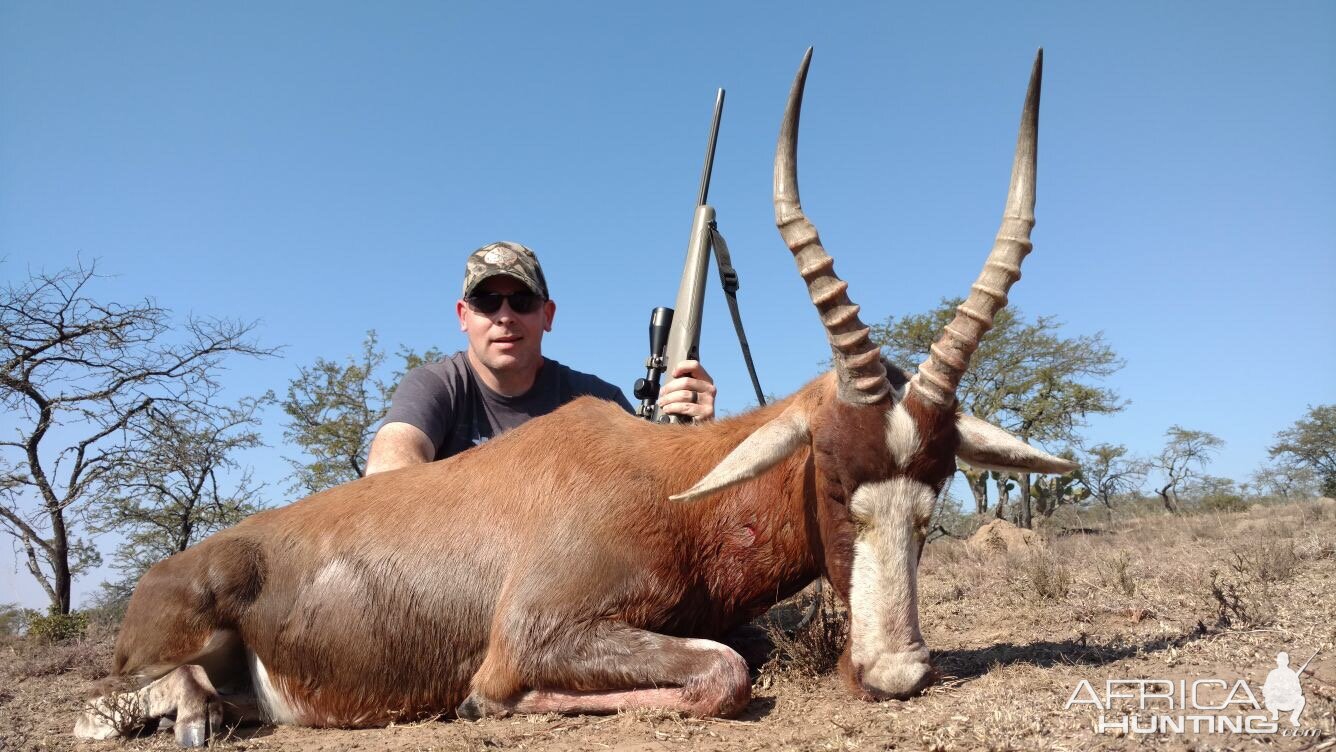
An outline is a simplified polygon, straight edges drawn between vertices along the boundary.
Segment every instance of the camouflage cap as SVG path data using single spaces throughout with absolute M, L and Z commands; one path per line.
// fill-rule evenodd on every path
M 496 276 L 508 276 L 521 282 L 533 292 L 545 299 L 549 298 L 547 286 L 543 272 L 534 252 L 521 244 L 505 241 L 500 241 L 483 246 L 472 253 L 467 260 L 463 288 L 463 297 L 469 296 L 477 286 L 487 279 Z

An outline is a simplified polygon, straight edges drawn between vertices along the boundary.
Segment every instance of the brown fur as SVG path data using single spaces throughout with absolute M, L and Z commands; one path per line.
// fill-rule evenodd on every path
M 665 707 L 705 715 L 734 714 L 747 705 L 750 689 L 742 659 L 722 645 L 689 638 L 717 638 L 824 574 L 848 603 L 857 530 L 850 517 L 850 498 L 863 485 L 905 475 L 939 492 L 955 469 L 956 415 L 921 402 L 911 388 L 904 405 L 917 433 L 918 447 L 900 468 L 887 441 L 889 400 L 858 407 L 836 399 L 834 374 L 826 374 L 780 403 L 702 426 L 655 425 L 629 416 L 614 404 L 584 397 L 453 459 L 378 474 L 253 517 L 153 567 L 135 591 L 117 647 L 114 673 L 146 683 L 184 664 L 199 663 L 218 686 L 245 682 L 247 650 L 260 660 L 296 722 L 316 726 L 367 726 L 452 712 L 468 715 L 551 710 L 595 712 L 624 707 Z M 667 498 L 692 487 L 753 433 L 789 410 L 804 417 L 810 441 L 758 476 L 684 504 Z M 841 672 L 854 695 L 874 700 L 879 690 L 867 686 L 845 650 Z M 926 519 L 909 519 L 920 547 Z
M 652 644 L 665 637 L 716 637 L 798 590 L 822 571 L 821 558 L 848 561 L 843 542 L 823 547 L 823 535 L 842 530 L 839 509 L 813 503 L 823 484 L 810 451 L 801 450 L 765 475 L 694 503 L 672 503 L 667 496 L 691 486 L 750 433 L 796 400 L 814 414 L 829 402 L 834 383 L 827 375 L 782 403 L 705 426 L 662 426 L 634 419 L 612 404 L 584 398 L 474 450 L 444 461 L 372 476 L 253 517 L 154 567 L 136 589 L 118 644 L 114 671 L 150 680 L 190 659 L 216 631 L 231 630 L 258 656 L 306 725 L 369 725 L 450 711 L 472 693 L 500 701 L 540 687 L 586 690 L 649 686 L 667 676 L 689 677 L 701 667 L 698 658 Z M 617 641 L 650 666 L 643 671 L 626 669 Z M 874 421 L 857 417 L 840 443 L 858 446 L 857 433 Z M 831 502 L 844 498 L 846 488 L 837 482 Z M 882 412 L 860 408 L 849 416 Z M 869 467 L 885 460 L 869 454 Z
M 920 448 L 903 469 L 905 474 L 934 488 L 939 494 L 956 470 L 956 455 L 960 440 L 955 421 L 958 414 L 953 410 L 940 410 L 923 400 L 919 392 L 911 391 L 904 403 L 905 410 L 909 412 L 919 430 Z
M 955 469 L 956 415 L 920 402 L 912 389 L 905 405 L 920 439 L 917 451 L 899 468 L 886 440 L 888 400 L 858 407 L 835 399 L 835 376 L 827 373 L 782 402 L 700 427 L 652 424 L 629 416 L 615 405 L 585 397 L 449 460 L 378 474 L 255 516 L 152 568 L 135 591 L 117 647 L 114 673 L 146 683 L 186 663 L 201 663 L 218 686 L 245 682 L 245 650 L 258 657 L 298 723 L 316 726 L 367 726 L 452 712 L 470 715 L 544 709 L 600 710 L 651 705 L 704 714 L 731 714 L 745 707 L 750 690 L 740 658 L 722 646 L 685 638 L 716 638 L 824 574 L 848 603 L 855 536 L 848 505 L 859 486 L 905 475 L 939 491 Z M 755 430 L 792 409 L 804 415 L 811 440 L 759 476 L 685 504 L 668 499 L 699 481 Z M 854 695 L 872 699 L 846 651 L 842 671 Z

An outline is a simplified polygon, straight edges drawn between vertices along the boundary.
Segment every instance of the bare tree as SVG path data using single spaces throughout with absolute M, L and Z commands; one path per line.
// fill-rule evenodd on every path
M 288 417 L 285 438 L 300 447 L 308 457 L 304 459 L 286 459 L 293 468 L 294 490 L 310 494 L 362 477 L 370 444 L 377 426 L 388 410 L 393 390 L 406 371 L 418 365 L 440 359 L 442 354 L 433 347 L 421 355 L 402 347 L 398 354 L 403 362 L 403 370 L 385 375 L 386 353 L 378 347 L 378 339 L 375 330 L 368 331 L 360 353 L 341 362 L 318 358 L 312 366 L 300 368 L 298 377 L 290 382 L 286 397 L 281 404 Z
M 139 578 L 153 563 L 185 549 L 214 532 L 235 524 L 263 507 L 262 485 L 253 481 L 251 469 L 240 464 L 238 453 L 264 445 L 258 432 L 260 409 L 274 401 L 272 392 L 257 398 L 244 398 L 234 406 L 193 403 L 168 411 L 156 404 L 147 410 L 144 421 L 135 421 L 129 429 L 137 449 L 108 476 L 110 494 L 91 515 L 100 529 L 120 531 L 126 538 L 117 550 L 114 567 L 123 577 L 109 588 L 120 596 L 127 596 Z
M 1223 440 L 1207 432 L 1185 429 L 1175 424 L 1166 431 L 1166 444 L 1153 465 L 1164 474 L 1164 485 L 1156 489 L 1169 513 L 1177 513 L 1180 507 L 1179 492 L 1189 480 L 1193 478 L 1210 463 L 1215 452 L 1225 445 Z
M 1128 456 L 1126 446 L 1101 443 L 1082 451 L 1079 459 L 1081 467 L 1076 476 L 1077 482 L 1089 492 L 1090 496 L 1098 500 L 1112 512 L 1112 501 L 1115 497 L 1132 493 L 1145 483 L 1150 464 L 1147 460 Z
M 156 404 L 165 408 L 208 397 L 218 389 L 214 372 L 224 357 L 237 354 L 260 356 L 273 354 L 250 340 L 253 324 L 217 319 L 189 317 L 176 332 L 169 326 L 169 312 L 148 300 L 131 305 L 97 302 L 84 289 L 97 277 L 94 265 L 81 265 L 52 274 L 36 273 L 18 285 L 7 284 L 0 294 L 0 403 L 17 424 L 0 438 L 0 526 L 18 542 L 29 571 L 46 592 L 55 611 L 70 612 L 72 578 L 100 560 L 95 548 L 75 534 L 90 510 L 107 490 L 107 484 L 132 456 L 131 429 Z

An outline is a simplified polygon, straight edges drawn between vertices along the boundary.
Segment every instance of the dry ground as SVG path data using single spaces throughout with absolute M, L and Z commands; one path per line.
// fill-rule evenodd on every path
M 931 543 L 923 559 L 920 596 L 923 627 L 942 681 L 912 701 L 868 704 L 848 698 L 833 675 L 812 675 L 821 638 L 815 631 L 796 641 L 781 641 L 776 656 L 756 677 L 753 702 L 741 720 L 693 721 L 666 713 L 638 712 L 606 717 L 541 716 L 471 722 L 425 722 L 376 730 L 242 729 L 216 745 L 229 750 L 332 750 L 355 749 L 755 750 L 1216 749 L 1336 749 L 1336 502 L 1322 501 L 1178 518 L 1153 513 L 1111 521 L 1095 513 L 1049 521 L 1042 530 L 1044 550 L 1020 554 L 977 552 L 950 538 Z M 1098 688 L 1111 678 L 1246 679 L 1257 694 L 1278 650 L 1289 650 L 1296 666 L 1321 647 L 1302 681 L 1308 703 L 1301 728 L 1308 736 L 1224 734 L 1126 736 L 1093 731 L 1095 712 L 1088 704 L 1065 711 L 1064 704 L 1082 678 Z M 0 645 L 0 749 L 174 750 L 169 732 L 125 742 L 78 743 L 70 736 L 81 694 L 109 663 L 111 636 L 106 633 L 61 646 Z M 820 618 L 815 628 L 837 631 L 839 624 Z M 1108 716 L 1117 719 L 1131 705 L 1124 700 Z

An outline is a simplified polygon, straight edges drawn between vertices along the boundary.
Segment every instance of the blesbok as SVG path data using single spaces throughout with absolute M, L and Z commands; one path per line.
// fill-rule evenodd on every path
M 704 716 L 738 714 L 751 698 L 747 667 L 738 653 L 714 639 L 824 574 L 849 607 L 852 628 L 840 667 L 855 695 L 870 700 L 911 696 L 930 680 L 929 654 L 918 626 L 915 574 L 929 516 L 959 457 L 972 465 L 1025 472 L 1064 472 L 1074 467 L 960 411 L 954 390 L 1031 248 L 1041 56 L 1036 59 L 1025 104 L 1002 230 L 971 293 L 913 378 L 884 362 L 798 201 L 795 142 L 810 49 L 790 91 L 775 161 L 775 217 L 828 333 L 835 368 L 783 401 L 732 418 L 698 426 L 655 425 L 632 417 L 613 404 L 584 398 L 467 453 L 439 462 L 372 476 L 250 518 L 151 568 L 134 592 L 116 648 L 113 679 L 75 727 L 80 736 L 114 736 L 129 709 L 151 718 L 174 714 L 177 742 L 198 746 L 246 695 L 269 722 L 354 727 L 449 713 L 464 717 L 531 712 L 608 712 L 623 708 L 658 707 Z

